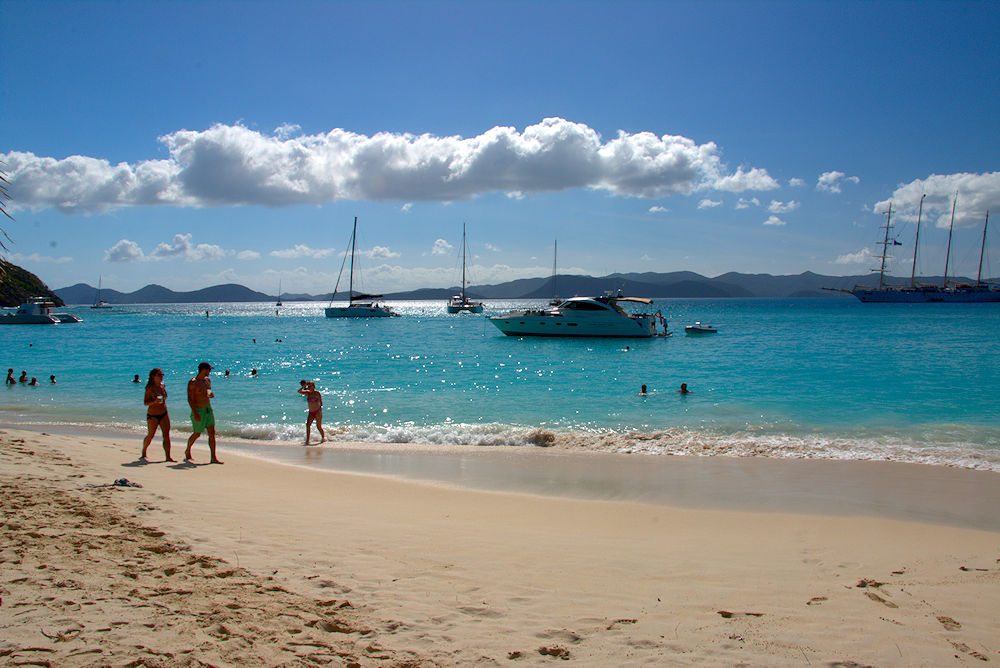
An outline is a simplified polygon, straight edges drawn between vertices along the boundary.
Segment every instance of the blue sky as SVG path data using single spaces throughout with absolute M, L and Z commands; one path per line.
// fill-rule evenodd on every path
M 152 282 L 183 291 L 233 281 L 262 291 L 325 292 L 332 289 L 355 215 L 359 220 L 364 289 L 378 291 L 458 285 L 462 223 L 468 224 L 471 281 L 482 284 L 549 274 L 557 238 L 560 272 L 598 275 L 635 271 L 861 274 L 871 269 L 889 201 L 895 210 L 895 273 L 909 275 L 919 200 L 924 193 L 918 273 L 941 274 L 953 196 L 959 192 L 951 270 L 975 276 L 986 209 L 1000 215 L 1000 2 L 25 2 L 0 0 L 0 158 L 6 165 L 15 222 L 6 221 L 10 259 L 36 273 L 54 289 L 82 281 L 130 292 Z M 1000 233 L 991 232 L 988 251 L 990 276 L 1000 275 Z

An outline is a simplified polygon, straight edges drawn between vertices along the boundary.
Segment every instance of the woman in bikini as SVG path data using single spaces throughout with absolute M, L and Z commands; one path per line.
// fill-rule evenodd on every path
M 316 390 L 314 382 L 309 382 L 297 392 L 307 397 L 308 413 L 306 427 L 306 436 L 305 445 L 310 445 L 310 429 L 313 421 L 315 420 L 317 429 L 322 437 L 320 443 L 325 442 L 325 435 L 322 428 L 322 396 L 320 392 Z
M 147 408 L 147 422 L 148 432 L 143 441 L 141 458 L 145 460 L 148 447 L 158 427 L 162 436 L 166 462 L 176 461 L 171 458 L 170 453 L 171 446 L 169 434 L 170 426 L 170 420 L 165 402 L 167 397 L 167 393 L 163 384 L 163 371 L 159 368 L 154 368 L 149 373 L 149 378 L 145 390 L 144 404 Z

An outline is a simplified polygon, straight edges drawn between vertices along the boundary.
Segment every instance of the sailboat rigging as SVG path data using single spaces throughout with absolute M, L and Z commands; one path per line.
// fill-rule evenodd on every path
M 340 280 L 343 270 L 343 263 L 329 305 L 325 310 L 325 316 L 330 318 L 387 317 L 391 317 L 400 315 L 387 306 L 378 304 L 377 300 L 382 298 L 382 295 L 370 294 L 355 294 L 353 288 L 354 264 L 356 245 L 357 217 L 355 217 L 350 242 L 351 249 L 350 254 L 349 286 L 348 295 L 349 302 L 347 306 L 332 306 L 339 287 Z
M 476 313 L 483 313 L 483 303 L 471 300 L 467 296 L 465 291 L 466 281 L 466 249 L 467 251 L 465 224 L 463 222 L 462 253 L 462 273 L 460 294 L 451 297 L 447 306 L 447 312 L 451 314 L 463 312 Z

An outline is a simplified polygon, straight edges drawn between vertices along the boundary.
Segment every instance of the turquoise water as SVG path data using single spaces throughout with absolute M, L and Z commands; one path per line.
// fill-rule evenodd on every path
M 848 299 L 811 300 L 656 300 L 675 335 L 647 340 L 523 339 L 505 337 L 480 314 L 447 315 L 443 302 L 393 302 L 401 318 L 370 320 L 326 319 L 321 303 L 287 303 L 276 316 L 274 304 L 196 304 L 116 306 L 111 312 L 68 307 L 84 319 L 78 324 L 0 327 L 0 364 L 39 378 L 40 387 L 17 386 L 0 391 L 0 422 L 144 428 L 143 387 L 150 367 L 163 367 L 175 431 L 189 430 L 184 386 L 202 359 L 215 364 L 213 404 L 222 436 L 293 445 L 304 438 L 305 399 L 296 393 L 301 378 L 315 380 L 324 397 L 324 424 L 334 439 L 458 444 L 474 446 L 555 444 L 560 446 L 655 454 L 741 455 L 907 461 L 1000 470 L 1000 308 L 996 305 L 871 305 Z M 697 320 L 719 327 L 718 335 L 685 337 L 682 327 Z M 488 301 L 486 316 L 542 302 Z M 693 393 L 682 398 L 675 390 L 685 381 Z M 144 383 L 130 382 L 137 372 Z

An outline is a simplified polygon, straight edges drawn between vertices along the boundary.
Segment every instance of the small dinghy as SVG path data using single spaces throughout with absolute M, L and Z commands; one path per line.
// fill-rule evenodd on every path
M 685 333 L 689 335 L 712 334 L 717 333 L 717 329 L 709 325 L 705 325 L 697 321 L 696 323 L 685 327 Z

